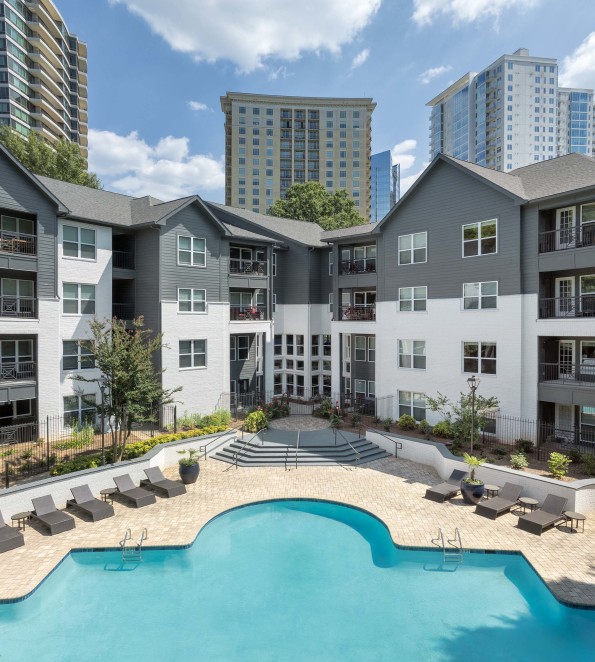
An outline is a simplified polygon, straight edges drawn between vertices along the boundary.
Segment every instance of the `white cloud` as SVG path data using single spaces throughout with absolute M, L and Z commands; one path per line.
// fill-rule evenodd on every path
M 224 158 L 216 159 L 209 155 L 190 154 L 188 137 L 177 138 L 170 136 L 160 139 L 154 147 L 150 146 L 135 131 L 123 137 L 113 132 L 89 129 L 89 168 L 103 179 L 110 189 L 134 196 L 150 195 L 165 200 L 170 200 L 201 192 L 219 189 L 224 186 Z
M 391 150 L 392 161 L 400 164 L 402 172 L 412 167 L 416 159 L 415 155 L 409 153 L 416 149 L 417 143 L 416 139 L 407 139 L 397 144 Z
M 353 59 L 351 66 L 352 69 L 358 68 L 366 62 L 369 56 L 370 52 L 369 48 L 365 48 L 356 55 Z
M 289 72 L 286 66 L 283 65 L 275 69 L 271 69 L 267 77 L 269 80 L 274 81 L 280 78 L 285 79 L 295 74 Z
M 425 170 L 429 164 L 426 162 L 422 164 L 422 169 L 414 174 L 406 176 L 401 178 L 400 183 L 400 192 L 401 196 L 410 188 Z
M 368 24 L 379 8 L 382 0 L 302 0 L 298 3 L 275 0 L 253 0 L 247 4 L 244 0 L 178 0 L 169 3 L 162 0 L 110 0 L 110 4 L 123 4 L 132 12 L 143 18 L 174 50 L 188 54 L 198 61 L 231 60 L 243 72 L 250 72 L 263 66 L 263 61 L 270 57 L 296 61 L 303 53 L 327 51 L 336 55 L 344 44 L 350 43 L 359 32 Z
M 576 49 L 572 54 L 564 58 L 560 67 L 559 78 L 559 82 L 561 86 L 574 87 L 584 87 L 591 88 L 595 87 L 595 32 L 591 32 Z
M 418 79 L 420 83 L 425 85 L 430 83 L 433 79 L 438 77 L 452 70 L 452 65 L 441 65 L 441 66 L 430 68 L 418 75 Z
M 204 103 L 198 101 L 194 101 L 192 100 L 188 102 L 188 106 L 189 106 L 191 110 L 198 111 L 211 111 L 212 113 L 212 109 L 209 106 Z
M 414 10 L 412 17 L 413 21 L 419 26 L 428 25 L 443 15 L 451 18 L 453 24 L 474 22 L 478 20 L 493 19 L 498 19 L 503 12 L 511 8 L 522 11 L 537 6 L 542 0 L 413 0 Z

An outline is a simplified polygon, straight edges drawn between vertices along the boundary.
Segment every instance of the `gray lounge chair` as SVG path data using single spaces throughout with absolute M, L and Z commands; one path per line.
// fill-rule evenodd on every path
M 510 511 L 512 507 L 516 505 L 519 497 L 522 491 L 522 486 L 512 483 L 507 482 L 502 488 L 497 496 L 477 505 L 475 513 L 487 518 L 495 519 L 500 515 Z
M 88 485 L 87 484 L 71 488 L 71 492 L 74 498 L 67 501 L 67 506 L 73 507 L 78 509 L 91 517 L 92 521 L 95 522 L 113 516 L 115 513 L 112 505 L 94 497 Z
M 463 470 L 453 470 L 450 477 L 444 482 L 435 486 L 428 488 L 425 494 L 425 498 L 442 504 L 444 501 L 457 495 L 460 490 L 460 482 L 467 474 L 467 472 Z
M 73 517 L 57 509 L 51 495 L 44 496 L 32 499 L 34 509 L 31 516 L 36 521 L 37 521 L 48 529 L 51 535 L 61 533 L 75 528 L 75 521 Z
M 23 533 L 6 524 L 0 511 L 0 553 L 8 551 L 24 545 L 25 543 Z
M 152 467 L 144 470 L 148 480 L 142 480 L 141 485 L 157 492 L 169 498 L 181 495 L 186 493 L 185 485 L 176 481 L 165 478 L 160 468 L 158 467 Z
M 556 495 L 548 494 L 544 501 L 543 505 L 539 509 L 520 517 L 518 521 L 518 528 L 540 536 L 545 529 L 565 520 L 565 516 L 563 514 L 567 504 L 567 499 Z
M 137 508 L 143 507 L 155 503 L 156 499 L 155 495 L 151 492 L 140 487 L 136 487 L 128 474 L 123 475 L 112 478 L 113 479 L 119 491 L 114 494 L 114 497 L 121 497 L 126 501 L 130 503 Z

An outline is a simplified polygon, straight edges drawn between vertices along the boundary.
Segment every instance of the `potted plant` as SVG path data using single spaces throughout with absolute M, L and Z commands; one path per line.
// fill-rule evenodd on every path
M 189 455 L 179 460 L 179 474 L 181 479 L 184 484 L 191 484 L 196 482 L 199 474 L 199 460 L 198 455 L 199 451 L 195 449 L 185 449 L 187 450 L 177 451 L 179 455 L 184 455 L 188 454 Z
M 461 484 L 461 491 L 464 501 L 469 504 L 474 505 L 479 503 L 484 494 L 485 486 L 483 481 L 476 478 L 475 473 L 476 469 L 486 461 L 485 457 L 481 459 L 464 452 L 463 458 L 466 464 L 469 466 L 470 472 L 469 476 L 462 479 Z

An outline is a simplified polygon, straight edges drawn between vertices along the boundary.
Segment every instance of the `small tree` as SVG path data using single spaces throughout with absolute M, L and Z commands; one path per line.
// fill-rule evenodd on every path
M 166 390 L 161 385 L 161 375 L 165 372 L 154 369 L 153 356 L 164 347 L 161 334 L 154 334 L 151 330 L 143 329 L 144 319 L 140 317 L 133 321 L 133 329 L 128 329 L 125 322 L 120 320 L 94 320 L 90 322 L 91 340 L 81 341 L 94 354 L 96 366 L 101 373 L 101 377 L 89 378 L 78 374 L 72 379 L 82 382 L 89 382 L 105 386 L 108 396 L 105 402 L 97 408 L 100 414 L 104 416 L 109 422 L 112 444 L 112 462 L 121 462 L 123 452 L 131 432 L 132 424 L 136 422 L 146 422 L 154 420 L 154 409 L 157 404 L 170 404 L 173 400 L 173 394 L 181 390 L 181 388 Z

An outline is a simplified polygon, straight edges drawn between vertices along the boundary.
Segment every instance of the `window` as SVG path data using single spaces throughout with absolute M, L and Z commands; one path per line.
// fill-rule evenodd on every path
M 207 343 L 206 339 L 200 339 L 196 340 L 179 340 L 179 369 L 203 368 L 206 367 L 206 355 Z
M 332 249 L 329 253 L 329 275 L 333 276 L 333 269 L 334 259 L 333 252 Z
M 87 369 L 91 369 L 95 368 L 95 357 L 91 350 L 91 344 L 88 340 L 80 342 L 76 341 L 63 341 L 63 371 L 70 371 Z
M 230 336 L 230 361 L 235 361 L 236 359 L 236 336 Z
M 468 283 L 463 284 L 463 304 L 465 310 L 490 309 L 494 309 L 497 307 L 498 281 L 488 281 L 490 282 Z
M 277 297 L 276 293 L 273 293 L 272 296 L 272 311 L 273 313 L 276 312 L 277 301 Z
M 368 338 L 368 362 L 375 362 L 375 336 L 371 336 L 369 337 Z
M 83 395 L 67 396 L 63 398 L 64 418 L 64 422 L 65 426 L 72 427 L 95 423 L 96 415 L 96 397 L 93 393 L 88 395 Z
M 403 391 L 399 391 L 399 417 L 405 414 L 413 416 L 414 419 L 419 422 L 426 418 L 426 403 L 425 394 L 416 392 Z
M 375 381 L 368 381 L 368 397 L 373 398 L 375 397 Z
M 95 314 L 95 286 L 91 285 L 70 283 L 63 283 L 63 314 L 70 314 L 74 315 L 81 314 Z
M 323 349 L 323 356 L 327 356 L 330 357 L 331 355 L 331 335 L 323 335 L 322 337 Z
M 33 363 L 33 340 L 4 340 L 0 342 L 0 362 L 2 370 L 3 378 L 13 379 L 16 378 L 34 378 L 35 374 L 35 367 Z
M 179 288 L 178 291 L 178 308 L 179 312 L 203 313 L 206 312 L 206 290 L 201 289 Z
M 366 361 L 366 336 L 355 336 L 355 361 Z
M 206 266 L 206 239 L 183 236 L 178 236 L 178 264 L 182 265 L 204 267 Z
M 296 344 L 296 355 L 299 356 L 303 356 L 304 354 L 304 336 L 302 335 L 297 335 L 295 336 Z
M 63 256 L 69 257 L 92 260 L 96 259 L 96 234 L 95 230 L 87 229 L 74 226 L 65 225 L 63 228 Z
M 249 358 L 250 348 L 250 340 L 249 336 L 237 336 L 237 360 L 246 360 Z
M 274 355 L 278 356 L 283 354 L 283 342 L 282 335 L 277 333 L 274 337 Z
M 427 261 L 427 232 L 422 232 L 408 235 L 403 235 L 398 238 L 398 249 L 399 253 L 398 262 L 401 265 L 416 263 L 423 263 Z
M 420 286 L 416 287 L 411 287 L 399 288 L 399 311 L 403 312 L 412 311 L 417 312 L 426 311 L 427 299 L 427 286 Z
M 329 293 L 329 312 L 333 313 L 333 293 Z
M 277 275 L 277 254 L 273 252 L 272 257 L 272 275 L 275 276 Z
M 294 338 L 293 334 L 287 334 L 286 337 L 286 354 L 289 355 L 293 355 L 294 353 Z
M 312 335 L 311 338 L 311 353 L 312 357 L 315 357 L 319 355 L 319 341 L 320 343 L 319 335 Z
M 463 225 L 463 257 L 493 254 L 497 252 L 497 223 L 496 219 Z
M 425 341 L 419 340 L 398 340 L 398 364 L 400 368 L 410 368 L 424 370 L 426 369 L 426 345 Z
M 356 397 L 365 398 L 366 396 L 366 380 L 356 379 L 354 381 L 355 393 Z
M 468 373 L 496 374 L 496 343 L 486 342 L 463 342 L 463 372 Z

